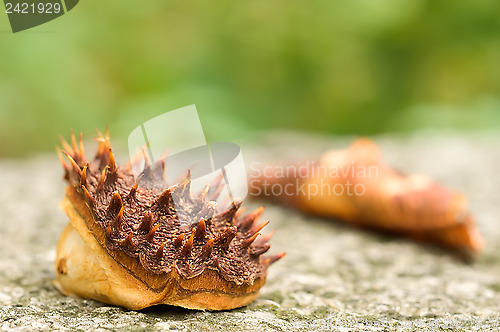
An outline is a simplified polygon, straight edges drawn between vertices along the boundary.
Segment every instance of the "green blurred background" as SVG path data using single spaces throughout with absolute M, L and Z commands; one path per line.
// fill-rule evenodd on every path
M 500 1 L 387 0 L 229 1 L 106 1 L 81 1 L 74 10 L 54 21 L 25 32 L 11 34 L 6 14 L 0 12 L 0 156 L 22 156 L 54 147 L 60 134 L 67 137 L 71 128 L 89 135 L 109 124 L 113 136 L 124 142 L 129 132 L 140 123 L 163 112 L 196 103 L 208 140 L 236 141 L 257 135 L 260 130 L 276 128 L 339 134 L 370 135 L 385 132 L 405 132 L 427 128 L 448 128 L 462 130 L 487 130 L 500 128 Z

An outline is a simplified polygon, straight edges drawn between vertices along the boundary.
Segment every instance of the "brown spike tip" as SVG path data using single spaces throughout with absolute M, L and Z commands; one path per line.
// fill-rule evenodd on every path
M 117 167 L 115 158 L 111 148 L 108 149 L 109 157 L 109 165 L 110 171 L 111 173 L 115 173 L 117 171 Z
M 252 251 L 251 255 L 255 256 L 259 256 L 265 253 L 270 249 L 270 244 L 268 243 L 266 243 L 262 245 L 262 246 L 254 248 Z
M 211 238 L 213 239 L 209 239 L 205 245 L 203 246 L 202 251 L 201 258 L 207 258 L 211 255 L 213 248 L 215 240 L 215 239 Z
M 85 186 L 82 185 L 81 188 L 84 194 L 85 198 L 90 205 L 92 206 L 94 204 L 94 200 L 92 196 L 88 190 L 87 190 Z
M 112 213 L 116 211 L 119 211 L 123 206 L 123 202 L 120 194 L 117 191 L 112 194 L 112 196 L 110 202 L 108 206 L 108 212 Z
M 124 207 L 122 206 L 119 211 L 115 219 L 114 224 L 118 230 L 123 220 Z
M 248 248 L 256 239 L 260 234 L 261 233 L 255 233 L 250 237 L 246 239 L 242 240 L 241 244 L 243 248 Z
M 200 220 L 196 228 L 196 239 L 201 239 L 205 237 L 206 233 L 206 227 L 205 220 L 203 219 L 201 220 Z
M 107 176 L 107 172 L 109 168 L 109 167 L 107 164 L 103 169 L 97 185 L 97 190 L 102 190 L 104 189 L 104 185 L 106 181 Z
M 267 266 L 268 266 L 283 258 L 286 254 L 285 252 L 283 252 L 273 255 L 270 256 L 265 259 L 265 262 Z
M 146 236 L 146 238 L 148 241 L 152 241 L 156 233 L 156 232 L 159 228 L 161 224 L 159 223 L 157 223 L 148 233 Z
M 193 247 L 194 237 L 194 232 L 193 232 L 182 248 L 181 255 L 186 257 L 190 255 Z
M 80 184 L 83 186 L 87 186 L 87 172 L 88 164 L 86 164 L 83 169 L 81 175 Z
M 123 246 L 127 247 L 131 247 L 131 248 L 135 247 L 135 243 L 133 241 L 133 232 L 130 232 L 123 242 L 122 243 Z
M 155 256 L 156 256 L 157 259 L 159 259 L 163 258 L 164 253 L 163 255 L 164 248 L 166 244 L 166 242 L 165 242 L 161 244 L 157 251 Z
M 70 154 L 63 150 L 62 151 L 66 156 L 73 168 L 75 172 L 78 176 L 79 177 L 81 177 L 81 169 L 73 158 Z
M 232 241 L 235 237 L 237 233 L 237 231 L 234 227 L 230 227 L 226 229 L 225 229 L 223 233 L 216 239 L 218 243 L 222 248 L 227 249 Z
M 146 212 L 142 220 L 139 228 L 142 232 L 149 233 L 149 232 L 151 229 L 153 218 L 153 214 L 149 211 L 147 212 Z

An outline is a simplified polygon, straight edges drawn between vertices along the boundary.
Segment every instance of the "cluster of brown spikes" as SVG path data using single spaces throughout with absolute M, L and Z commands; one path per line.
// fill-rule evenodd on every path
M 222 210 L 215 201 L 220 191 L 221 178 L 207 186 L 199 193 L 194 195 L 190 193 L 190 175 L 189 170 L 185 179 L 173 186 L 168 186 L 162 177 L 165 166 L 165 159 L 152 164 L 146 163 L 143 173 L 137 180 L 133 176 L 130 164 L 125 167 L 118 166 L 110 146 L 109 135 L 107 129 L 104 135 L 98 132 L 98 145 L 96 157 L 90 161 L 86 160 L 81 134 L 78 144 L 73 133 L 70 145 L 61 138 L 62 150 L 58 150 L 60 159 L 65 171 L 64 177 L 79 197 L 84 201 L 92 216 L 92 220 L 86 220 L 88 226 L 98 225 L 104 234 L 105 241 L 101 244 L 110 252 L 122 252 L 130 257 L 137 258 L 145 269 L 156 274 L 169 273 L 174 267 L 182 277 L 189 278 L 199 275 L 207 268 L 217 271 L 225 280 L 250 284 L 257 278 L 265 276 L 266 270 L 269 265 L 284 256 L 284 253 L 268 256 L 264 255 L 270 248 L 269 240 L 273 234 L 261 235 L 260 231 L 268 222 L 257 223 L 263 208 L 242 216 L 241 202 L 234 202 L 228 209 Z

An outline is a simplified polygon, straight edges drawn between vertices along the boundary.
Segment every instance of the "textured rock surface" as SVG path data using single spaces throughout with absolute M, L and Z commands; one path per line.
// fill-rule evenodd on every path
M 272 221 L 268 228 L 277 230 L 272 242 L 272 252 L 286 251 L 288 256 L 271 267 L 267 283 L 262 290 L 260 298 L 247 307 L 227 312 L 197 312 L 162 306 L 135 312 L 86 300 L 64 297 L 55 290 L 51 283 L 55 276 L 53 264 L 57 239 L 68 219 L 56 206 L 65 192 L 57 157 L 51 155 L 22 160 L 0 160 L 0 329 L 41 330 L 89 329 L 210 330 L 222 331 L 347 330 L 365 331 L 398 330 L 404 331 L 445 329 L 454 331 L 469 330 L 487 331 L 500 328 L 500 230 L 498 226 L 500 213 L 500 174 L 500 134 L 472 135 L 420 133 L 409 137 L 375 137 L 389 163 L 406 172 L 423 172 L 451 187 L 466 193 L 486 241 L 485 252 L 472 264 L 465 264 L 452 255 L 435 248 L 419 245 L 407 240 L 356 230 L 338 223 L 307 217 L 290 210 L 268 204 L 263 217 Z M 303 136 L 295 134 L 281 133 L 267 136 L 242 149 L 248 165 L 257 160 L 302 159 L 316 155 L 329 148 L 346 146 L 349 140 L 345 138 Z M 259 202 L 246 200 L 244 206 L 257 207 Z

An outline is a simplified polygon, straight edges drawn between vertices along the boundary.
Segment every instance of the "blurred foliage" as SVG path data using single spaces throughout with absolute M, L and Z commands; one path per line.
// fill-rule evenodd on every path
M 445 1 L 441 0 L 341 0 L 278 1 L 260 0 L 245 2 L 159 1 L 137 2 L 109 0 L 97 2 L 82 1 L 73 11 L 54 21 L 26 32 L 11 34 L 6 14 L 0 14 L 0 156 L 26 155 L 37 150 L 53 148 L 59 134 L 68 136 L 70 128 L 90 134 L 109 123 L 112 134 L 125 142 L 128 133 L 141 122 L 169 110 L 196 103 L 208 139 L 237 141 L 262 129 L 281 128 L 342 134 L 371 134 L 429 128 L 485 129 L 500 127 L 500 2 L 496 0 Z

